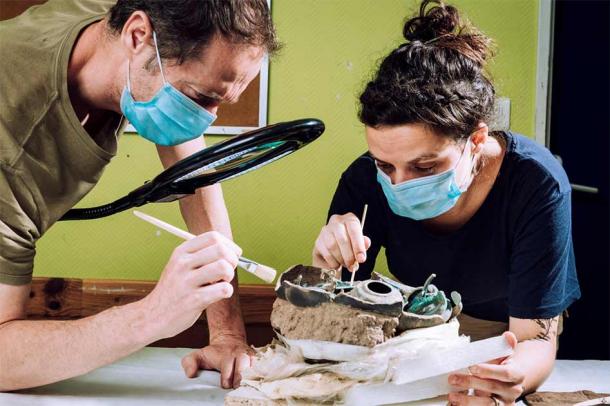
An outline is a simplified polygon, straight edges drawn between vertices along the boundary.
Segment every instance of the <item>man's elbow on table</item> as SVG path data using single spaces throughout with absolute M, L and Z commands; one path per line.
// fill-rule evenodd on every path
M 27 386 L 23 385 L 19 385 L 15 378 L 16 378 L 12 372 L 15 369 L 10 366 L 10 362 L 7 355 L 14 351 L 8 331 L 17 320 L 0 321 L 0 392 L 7 392 L 26 388 Z
M 27 389 L 27 386 L 20 386 L 15 383 L 10 381 L 9 377 L 4 374 L 5 373 L 0 372 L 0 393 L 2 393 L 14 391 L 23 389 Z
M 0 283 L 0 392 L 23 389 L 16 384 L 14 375 L 10 372 L 15 369 L 11 367 L 8 356 L 15 353 L 14 346 L 17 344 L 12 336 L 11 330 L 18 323 L 26 319 L 26 306 L 31 288 L 30 284 L 16 286 Z

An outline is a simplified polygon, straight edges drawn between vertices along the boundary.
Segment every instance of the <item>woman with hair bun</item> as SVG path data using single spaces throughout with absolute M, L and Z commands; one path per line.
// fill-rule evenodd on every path
M 326 268 L 345 267 L 344 280 L 357 270 L 356 279 L 368 279 L 379 251 L 384 246 L 390 271 L 400 282 L 417 286 L 431 273 L 437 274 L 436 284 L 446 290 L 456 290 L 462 294 L 465 312 L 460 319 L 461 331 L 475 340 L 505 333 L 516 349 L 512 357 L 470 368 L 471 375 L 452 375 L 448 381 L 463 392 L 450 393 L 451 404 L 493 405 L 514 403 L 522 394 L 535 390 L 552 371 L 561 327 L 561 314 L 581 295 L 576 275 L 571 234 L 570 185 L 564 171 L 549 151 L 524 136 L 510 132 L 491 132 L 487 124 L 492 113 L 495 94 L 493 85 L 484 69 L 491 56 L 491 40 L 460 18 L 457 8 L 435 1 L 427 0 L 422 3 L 418 14 L 406 22 L 403 31 L 406 41 L 387 55 L 361 95 L 359 118 L 365 126 L 368 152 L 356 159 L 342 175 L 330 207 L 328 224 L 322 228 L 313 252 L 313 265 Z M 359 217 L 365 204 L 369 206 L 365 228 L 361 230 Z M 474 394 L 466 395 L 467 388 L 475 388 Z

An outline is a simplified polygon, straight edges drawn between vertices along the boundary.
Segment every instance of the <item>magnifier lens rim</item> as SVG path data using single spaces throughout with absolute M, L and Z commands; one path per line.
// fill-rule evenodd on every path
M 186 174 L 172 181 L 173 184 L 178 183 L 184 180 L 189 180 L 198 178 L 204 176 L 208 176 L 214 173 L 218 173 L 234 169 L 238 165 L 247 165 L 249 161 L 258 159 L 272 152 L 279 147 L 295 141 L 291 140 L 281 140 L 279 141 L 272 141 L 265 144 L 254 146 L 245 150 L 232 154 L 229 154 L 205 165 L 193 169 Z M 242 158 L 251 153 L 259 153 L 253 157 L 240 162 Z M 238 155 L 233 158 L 223 162 L 222 161 L 233 156 L 234 155 Z M 299 147 L 292 149 L 290 153 L 295 152 Z M 192 174 L 198 172 L 201 172 L 194 175 Z M 273 161 L 272 159 L 269 163 Z

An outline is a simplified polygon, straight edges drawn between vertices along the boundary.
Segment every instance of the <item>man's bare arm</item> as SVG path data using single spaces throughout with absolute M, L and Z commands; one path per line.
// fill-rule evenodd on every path
M 210 337 L 209 345 L 201 349 L 193 351 L 183 359 L 182 364 L 187 376 L 195 377 L 200 369 L 218 369 L 221 373 L 221 384 L 223 388 L 237 387 L 241 379 L 241 372 L 250 365 L 250 354 L 252 350 L 247 344 L 247 340 L 238 293 L 231 297 L 217 302 L 207 308 L 206 315 Z M 214 185 L 209 187 L 198 189 L 194 195 L 181 199 L 180 204 L 181 211 L 188 228 L 192 233 L 197 234 L 210 230 L 215 230 L 230 238 L 232 234 L 228 215 L 220 185 Z M 202 137 L 189 142 L 172 147 L 157 147 L 161 161 L 166 168 L 172 165 L 179 160 L 189 156 L 205 147 Z M 235 292 L 237 293 L 238 282 L 237 275 L 232 282 Z
M 0 284 L 0 392 L 38 386 L 58 381 L 89 372 L 97 367 L 105 365 L 133 352 L 154 340 L 146 323 L 146 313 L 138 303 L 110 309 L 94 316 L 78 320 L 63 321 L 25 320 L 25 307 L 31 286 L 13 286 Z
M 174 336 L 194 324 L 204 309 L 216 301 L 230 297 L 233 293 L 231 282 L 241 249 L 221 234 L 212 232 L 203 234 L 178 246 L 172 254 L 158 282 L 152 292 L 139 301 L 119 307 L 114 307 L 96 315 L 79 320 L 61 321 L 26 320 L 26 304 L 29 296 L 30 285 L 18 287 L 0 284 L 0 391 L 6 391 L 38 386 L 80 375 L 121 358 L 158 339 Z
M 199 234 L 212 230 L 220 232 L 228 238 L 232 238 L 229 216 L 225 205 L 221 186 L 217 184 L 197 190 L 195 194 L 184 198 L 180 200 L 180 210 L 190 233 Z M 238 294 L 236 294 L 229 298 L 215 303 L 207 308 L 206 315 L 211 340 L 221 335 L 232 335 L 246 339 L 244 324 Z M 165 168 L 166 168 L 206 147 L 202 137 L 173 147 L 157 146 L 160 159 Z M 235 292 L 238 288 L 238 279 L 236 274 L 232 282 Z
M 180 203 L 181 212 L 190 231 L 195 235 L 212 230 L 218 231 L 229 238 L 232 237 L 231 228 L 220 185 L 215 185 L 198 190 L 193 196 L 182 199 Z M 226 334 L 240 337 L 246 340 L 246 336 L 238 291 L 238 277 L 237 272 L 232 282 L 236 294 L 227 299 L 219 301 L 209 306 L 206 310 L 206 316 L 211 341 L 220 335 Z

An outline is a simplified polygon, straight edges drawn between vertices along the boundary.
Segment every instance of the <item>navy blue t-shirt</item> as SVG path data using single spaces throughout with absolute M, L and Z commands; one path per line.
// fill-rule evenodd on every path
M 506 152 L 497 178 L 485 201 L 472 218 L 458 230 L 449 234 L 437 235 L 426 230 L 420 222 L 396 215 L 392 212 L 376 179 L 375 161 L 367 154 L 362 155 L 343 173 L 331 204 L 329 215 L 352 212 L 360 217 L 365 203 L 369 204 L 364 233 L 372 239 L 372 245 L 367 253 L 367 261 L 360 266 L 355 278 L 362 280 L 369 278 L 381 246 L 385 247 L 389 270 L 399 281 L 412 286 L 420 286 L 429 274 L 436 273 L 434 284 L 446 292 L 455 290 L 462 294 L 465 314 L 486 320 L 507 321 L 509 316 L 528 319 L 555 317 L 581 296 L 576 274 L 571 231 L 571 188 L 563 168 L 548 150 L 522 135 L 506 132 L 504 136 L 506 141 Z

